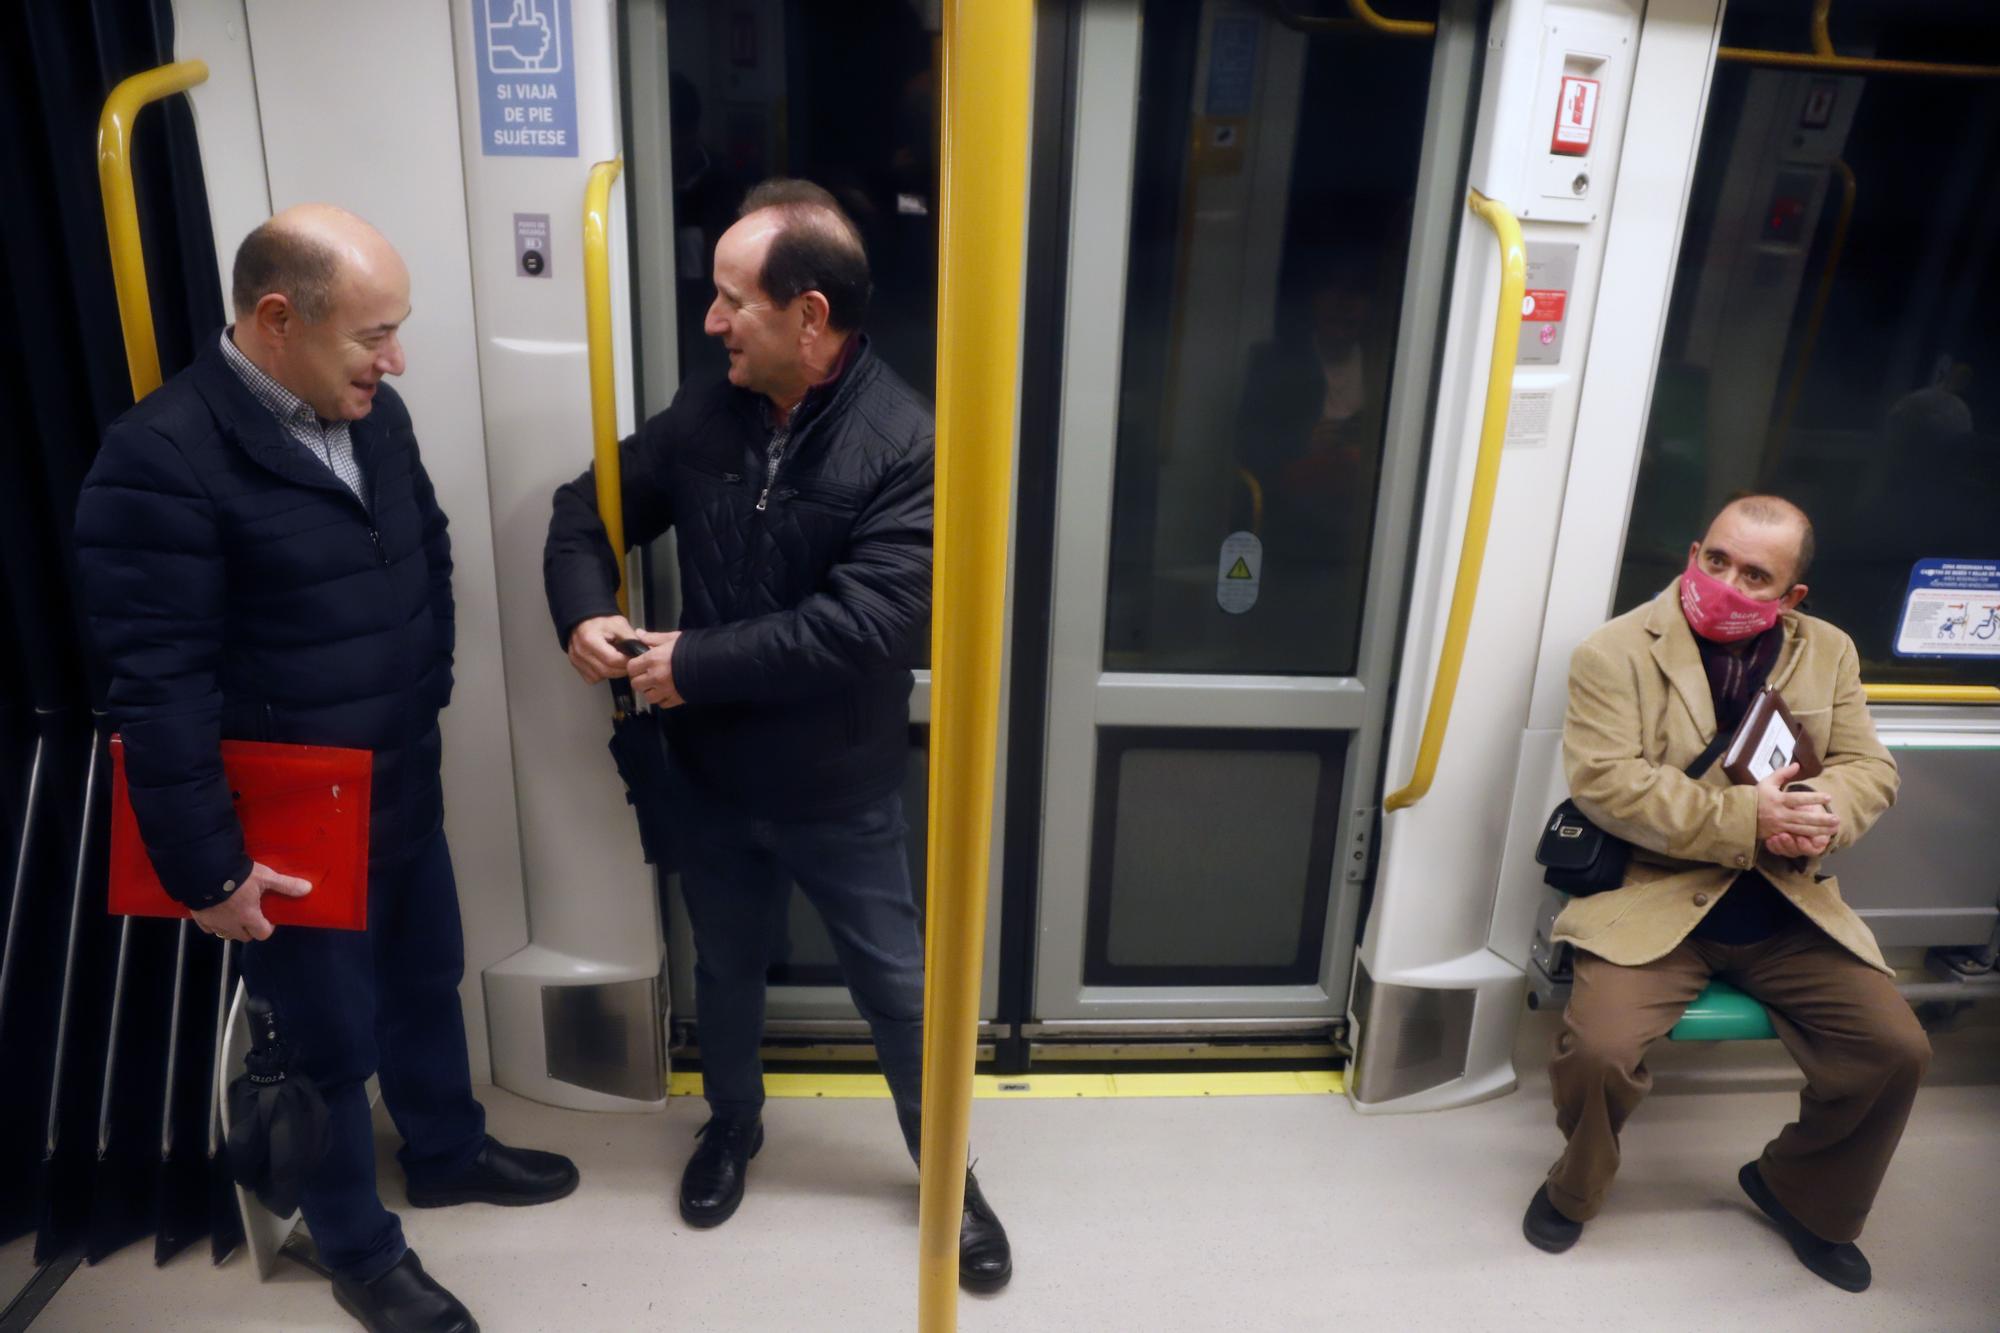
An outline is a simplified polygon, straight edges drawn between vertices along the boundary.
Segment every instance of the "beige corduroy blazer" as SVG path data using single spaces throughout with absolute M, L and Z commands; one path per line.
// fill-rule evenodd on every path
M 1621 965 L 1646 964 L 1674 950 L 1742 872 L 1754 866 L 1826 933 L 1868 964 L 1889 972 L 1872 933 L 1813 859 L 1802 868 L 1765 850 L 1757 833 L 1755 788 L 1731 784 L 1718 761 L 1697 781 L 1684 773 L 1717 730 L 1712 697 L 1695 639 L 1680 610 L 1678 578 L 1651 602 L 1614 619 L 1587 638 L 1572 656 L 1563 753 L 1572 799 L 1599 827 L 1634 844 L 1623 887 L 1572 901 L 1557 919 L 1554 937 Z M 1782 616 L 1783 648 L 1768 680 L 1811 736 L 1825 769 L 1807 785 L 1829 794 L 1841 825 L 1829 851 L 1848 846 L 1863 836 L 1894 801 L 1899 781 L 1895 762 L 1878 739 L 1865 701 L 1856 649 L 1844 631 L 1810 616 L 1788 611 Z

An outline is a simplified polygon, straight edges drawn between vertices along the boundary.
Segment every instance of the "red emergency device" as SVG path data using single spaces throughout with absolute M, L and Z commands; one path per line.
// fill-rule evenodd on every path
M 221 743 L 223 767 L 243 830 L 247 855 L 278 873 L 310 881 L 313 891 L 300 899 L 267 892 L 259 905 L 273 924 L 365 930 L 367 919 L 367 880 L 372 754 L 363 750 L 228 740 Z M 187 917 L 190 910 L 167 894 L 150 861 L 131 805 L 121 737 L 111 737 L 113 777 L 108 906 L 112 915 Z

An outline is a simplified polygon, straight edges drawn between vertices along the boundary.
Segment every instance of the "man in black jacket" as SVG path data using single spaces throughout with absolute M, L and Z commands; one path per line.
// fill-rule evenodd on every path
M 720 1225 L 740 1204 L 749 1160 L 763 1143 L 761 1047 L 768 950 L 788 874 L 825 920 L 857 1007 L 868 1021 L 911 1155 L 919 1153 L 924 943 L 905 858 L 900 790 L 906 768 L 911 668 L 928 616 L 931 581 L 933 423 L 927 404 L 872 353 L 859 329 L 871 288 L 860 234 L 824 189 L 780 179 L 756 187 L 715 249 L 715 296 L 704 329 L 728 351 L 728 375 L 689 381 L 668 408 L 620 445 L 625 539 L 638 545 L 674 530 L 684 599 L 678 632 L 638 632 L 616 613 L 617 572 L 588 472 L 556 493 L 544 571 L 558 638 L 587 683 L 624 675 L 664 713 L 677 774 L 683 891 L 696 942 L 696 984 L 705 1089 L 712 1113 L 680 1184 L 680 1212 L 692 1226 Z M 961 1282 L 976 1289 L 997 1289 L 1012 1275 L 1006 1235 L 969 1173 L 960 1247 Z M 628 663 L 619 645 L 636 638 L 648 651 Z
M 133 809 L 158 876 L 206 933 L 242 943 L 247 986 L 270 1003 L 331 1112 L 330 1148 L 304 1193 L 302 1209 L 342 1306 L 372 1330 L 476 1330 L 465 1308 L 426 1274 L 378 1197 L 366 1078 L 379 1072 L 383 1097 L 406 1142 L 400 1153 L 412 1205 L 544 1203 L 574 1190 L 578 1173 L 565 1157 L 505 1147 L 484 1134 L 484 1112 L 472 1094 L 458 987 L 464 965 L 457 895 L 442 825 L 439 714 L 451 695 L 454 611 L 447 525 L 419 456 L 408 411 L 384 379 L 405 369 L 398 329 L 410 312 L 408 271 L 387 241 L 358 217 L 320 204 L 290 208 L 249 234 L 233 262 L 234 324 L 209 341 L 195 363 L 112 424 L 81 496 L 76 529 L 91 626 L 111 671 L 109 710 L 123 737 Z M 273 926 L 260 907 L 264 894 L 305 895 L 312 885 L 275 873 L 248 853 L 219 757 L 222 738 L 347 747 L 373 751 L 366 932 Z

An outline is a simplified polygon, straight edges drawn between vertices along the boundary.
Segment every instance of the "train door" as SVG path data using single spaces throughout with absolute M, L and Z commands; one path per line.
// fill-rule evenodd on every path
M 831 189 L 862 230 L 876 284 L 866 327 L 876 352 L 922 394 L 934 394 L 938 249 L 938 69 L 943 20 L 938 6 L 886 0 L 807 6 L 778 0 L 637 0 L 621 7 L 639 333 L 638 370 L 643 416 L 664 409 L 682 379 L 720 367 L 720 352 L 700 331 L 714 291 L 708 264 L 746 189 L 768 176 L 805 176 Z M 772 940 L 768 1021 L 769 1038 L 799 1055 L 866 1055 L 866 1030 L 843 987 L 832 942 L 802 894 L 794 890 Z M 927 673 L 920 670 L 912 703 L 913 755 L 903 793 L 913 882 L 923 894 L 926 850 Z M 665 914 L 676 1042 L 685 1051 L 696 1041 L 692 938 L 676 882 L 669 882 Z M 670 623 L 677 610 L 671 542 L 652 551 L 649 569 L 654 623 Z M 983 1013 L 996 1010 L 1000 900 L 995 893 Z
M 1081 6 L 1076 38 L 1046 721 L 1029 1042 L 1039 1052 L 1153 1035 L 1275 1043 L 1331 1030 L 1342 1011 L 1371 856 L 1383 745 L 1437 350 L 1441 300 L 1463 202 L 1465 138 L 1475 73 L 1474 5 L 1445 3 L 1438 34 L 1392 34 L 1281 3 L 1095 1 Z

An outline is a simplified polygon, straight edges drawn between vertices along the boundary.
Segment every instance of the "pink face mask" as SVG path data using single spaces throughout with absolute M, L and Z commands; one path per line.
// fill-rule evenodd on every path
M 1781 599 L 1765 601 L 1754 599 L 1700 569 L 1692 554 L 1681 582 L 1680 598 L 1685 617 L 1694 634 L 1714 642 L 1725 643 L 1741 641 L 1769 630 L 1776 622 L 1783 609 Z

